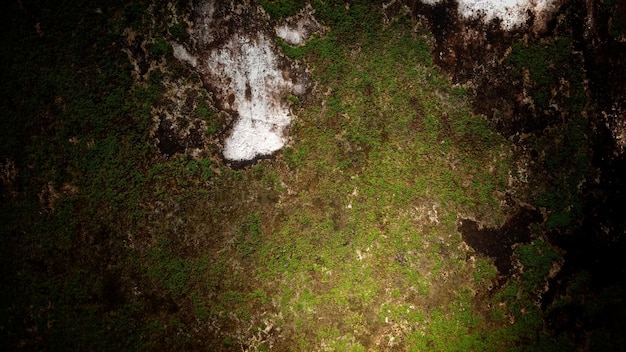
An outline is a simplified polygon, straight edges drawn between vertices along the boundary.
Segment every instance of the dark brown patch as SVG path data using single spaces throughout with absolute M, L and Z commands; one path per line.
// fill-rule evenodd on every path
M 501 228 L 481 228 L 477 222 L 469 219 L 462 219 L 458 228 L 462 235 L 463 239 L 466 243 L 480 254 L 494 259 L 494 263 L 501 275 L 508 275 L 512 268 L 511 257 L 513 253 L 514 245 L 521 243 L 528 243 L 531 239 L 531 232 L 529 226 L 534 223 L 538 223 L 544 220 L 539 211 L 527 208 L 521 208 L 518 212 L 509 218 Z
M 183 153 L 188 149 L 204 148 L 204 127 L 200 121 L 193 121 L 190 126 L 188 120 L 180 120 L 182 126 L 176 126 L 169 120 L 165 116 L 161 116 L 161 120 L 158 128 L 156 132 L 156 137 L 158 140 L 157 147 L 161 153 L 163 155 L 167 157 L 172 156 L 178 153 Z
M 252 94 L 251 87 L 249 83 L 250 82 L 246 82 L 245 95 L 245 99 L 249 101 L 253 100 L 252 99 Z
M 161 153 L 165 156 L 171 156 L 177 153 L 183 153 L 185 149 L 181 141 L 178 137 L 173 129 L 173 126 L 171 122 L 163 116 L 161 119 L 159 126 L 156 132 L 156 136 L 158 140 L 157 147 Z

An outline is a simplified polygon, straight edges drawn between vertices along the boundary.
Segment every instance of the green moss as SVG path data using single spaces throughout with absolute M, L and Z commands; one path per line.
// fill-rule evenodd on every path
M 185 23 L 181 22 L 173 25 L 169 28 L 169 32 L 172 36 L 178 40 L 184 40 L 187 36 L 187 31 L 186 33 L 187 28 Z
M 295 48 L 279 42 L 286 55 L 306 62 L 319 89 L 305 101 L 287 97 L 299 114 L 290 131 L 291 145 L 276 157 L 236 171 L 221 165 L 217 154 L 202 159 L 158 157 L 148 137 L 153 106 L 165 103 L 163 82 L 173 79 L 199 79 L 170 62 L 171 46 L 159 35 L 149 48 L 152 57 L 166 62 L 163 71 L 153 70 L 147 80 L 133 85 L 120 33 L 127 25 L 164 36 L 163 28 L 143 28 L 148 7 L 142 1 L 102 7 L 102 19 L 83 8 L 67 14 L 52 11 L 47 15 L 60 21 L 41 22 L 47 36 L 41 41 L 27 19 L 6 34 L 20 50 L 3 50 L 11 69 L 3 71 L 2 92 L 19 98 L 2 106 L 2 125 L 12 134 L 0 148 L 18 163 L 20 199 L 0 209 L 5 238 L 0 253 L 2 285 L 1 343 L 13 347 L 26 340 L 26 349 L 125 350 L 218 350 L 245 347 L 262 350 L 271 344 L 255 339 L 268 336 L 277 350 L 314 350 L 322 348 L 360 351 L 375 348 L 373 340 L 407 350 L 507 350 L 528 345 L 557 349 L 569 341 L 544 334 L 540 311 L 533 305 L 535 293 L 560 255 L 540 239 L 516 252 L 526 271 L 499 291 L 487 313 L 483 294 L 497 274 L 491 262 L 479 258 L 474 269 L 456 228 L 458 214 L 472 214 L 498 223 L 505 217 L 496 197 L 507 189 L 510 143 L 495 133 L 487 122 L 471 113 L 464 88 L 452 88 L 449 80 L 432 65 L 431 48 L 408 19 L 396 21 L 388 29 L 381 26 L 380 1 L 312 1 L 319 19 L 330 28 L 326 36 L 313 38 L 304 46 Z M 566 193 L 579 183 L 589 155 L 581 146 L 586 140 L 584 126 L 571 121 L 564 138 L 554 138 L 541 164 L 557 169 L 570 162 L 566 173 L 549 180 L 559 187 L 543 190 L 538 202 L 557 214 L 559 204 L 576 201 L 576 193 Z M 550 68 L 541 67 L 541 59 L 560 64 L 566 44 L 552 43 L 544 54 L 525 46 L 515 48 L 511 63 L 531 71 L 532 78 L 552 80 Z M 217 134 L 224 122 L 204 97 L 195 95 L 190 113 L 205 122 L 209 133 Z M 293 14 L 303 6 L 303 2 L 267 1 L 261 3 L 275 20 Z M 62 196 L 50 210 L 40 205 L 49 186 Z M 578 109 L 583 98 L 575 88 L 568 101 Z M 171 37 L 184 37 L 183 25 L 169 27 Z M 221 334 L 197 337 L 210 326 Z M 594 316 L 605 307 L 594 306 L 587 313 Z M 77 192 L 60 191 L 70 184 Z M 566 209 L 575 217 L 576 206 Z
M 259 214 L 250 214 L 244 223 L 243 223 L 238 231 L 237 245 L 241 255 L 245 257 L 249 256 L 255 252 L 260 244 L 262 239 L 260 219 Z
M 542 169 L 551 171 L 547 183 L 546 189 L 537 195 L 534 203 L 548 209 L 549 215 L 546 225 L 553 228 L 559 227 L 564 228 L 581 218 L 583 209 L 583 198 L 581 186 L 586 180 L 591 178 L 594 172 L 592 168 L 590 142 L 587 135 L 591 133 L 589 123 L 581 117 L 577 117 L 561 128 L 556 136 L 552 134 L 541 141 L 539 147 L 545 151 L 545 157 L 540 160 Z
M 563 37 L 550 42 L 539 44 L 516 44 L 506 62 L 513 65 L 520 78 L 524 69 L 528 70 L 533 95 L 540 111 L 548 109 L 551 103 L 566 108 L 567 114 L 561 117 L 558 128 L 547 131 L 546 135 L 538 137 L 533 147 L 541 156 L 537 169 L 548 171 L 547 180 L 542 180 L 546 187 L 538 193 L 534 201 L 537 205 L 547 208 L 549 213 L 547 226 L 553 228 L 566 228 L 582 216 L 582 202 L 581 185 L 588 179 L 592 178 L 590 143 L 588 137 L 592 133 L 589 123 L 581 114 L 586 101 L 583 84 L 583 66 L 580 56 L 573 53 L 571 38 Z M 567 91 L 562 96 L 563 82 L 567 82 Z
M 171 54 L 173 51 L 172 47 L 169 42 L 167 42 L 165 38 L 161 37 L 157 37 L 154 41 L 150 47 L 150 51 L 152 55 L 159 57 L 159 56 L 163 56 Z
M 302 60 L 304 56 L 306 50 L 309 50 L 305 47 L 295 47 L 288 44 L 283 40 L 280 38 L 276 38 L 276 42 L 280 48 L 283 53 L 284 54 L 288 57 L 295 60 Z
M 564 77 L 571 82 L 573 90 L 577 93 L 572 94 L 572 99 L 576 99 L 578 92 L 582 92 L 582 81 L 581 72 L 582 64 L 579 57 L 572 54 L 572 43 L 570 38 L 564 37 L 544 44 L 514 44 L 511 54 L 507 57 L 506 62 L 510 64 L 514 67 L 517 77 L 521 78 L 523 75 L 523 70 L 527 69 L 529 73 L 532 86 L 532 93 L 536 103 L 540 109 L 547 109 L 552 98 L 552 94 L 551 90 L 560 86 L 560 78 Z M 582 105 L 577 107 L 582 110 Z M 573 106 L 571 111 L 575 111 Z
M 497 274 L 497 270 L 492 262 L 487 260 L 483 258 L 478 258 L 477 261 L 476 269 L 474 273 L 474 279 L 479 285 L 483 286 L 491 283 L 491 280 L 495 279 Z
M 290 95 L 287 98 L 288 101 L 293 105 L 300 105 L 300 100 L 296 96 Z
M 272 17 L 276 19 L 283 19 L 283 18 L 295 15 L 298 11 L 304 7 L 305 3 L 300 1 L 288 0 L 262 0 L 261 4 L 267 13 Z
M 191 263 L 185 259 L 179 257 L 171 251 L 171 247 L 166 239 L 161 238 L 157 246 L 148 253 L 150 259 L 150 263 L 147 269 L 149 277 L 157 282 L 158 285 L 169 292 L 174 295 L 181 295 L 189 293 L 190 285 Z
M 554 264 L 561 260 L 562 256 L 543 240 L 539 239 L 528 245 L 521 245 L 516 248 L 515 252 L 524 268 L 522 274 L 522 281 L 527 287 L 528 292 L 532 292 L 536 289 L 541 286 L 548 275 Z
M 147 5 L 142 1 L 132 1 L 125 6 L 123 10 L 123 20 L 125 24 L 129 25 L 134 28 L 138 28 L 141 24 L 141 22 L 147 11 Z

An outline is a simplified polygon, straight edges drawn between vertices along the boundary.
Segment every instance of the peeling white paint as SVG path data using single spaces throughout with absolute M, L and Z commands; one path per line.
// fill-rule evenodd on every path
M 285 19 L 284 23 L 276 26 L 275 31 L 276 35 L 290 45 L 297 46 L 304 44 L 309 39 L 313 33 L 320 31 L 322 27 L 313 16 L 314 12 L 313 8 L 309 5 L 308 5 L 300 11 L 297 15 Z
M 287 43 L 294 46 L 301 45 L 305 40 L 304 34 L 301 29 L 284 24 L 276 28 L 276 33 L 278 37 L 282 39 Z
M 288 142 L 287 131 L 292 119 L 289 102 L 286 98 L 290 95 L 301 96 L 305 94 L 309 84 L 304 71 L 283 57 L 275 42 L 275 32 L 286 34 L 284 41 L 294 45 L 303 43 L 317 27 L 310 7 L 272 30 L 263 24 L 262 16 L 255 15 L 255 7 L 205 0 L 198 8 L 190 48 L 177 43 L 172 43 L 174 56 L 194 67 L 214 94 L 214 97 L 222 109 L 234 115 L 235 120 L 229 132 L 224 136 L 222 154 L 225 159 L 236 162 L 253 160 L 259 157 L 270 155 L 282 148 Z
M 427 4 L 433 6 L 431 5 L 435 5 L 441 2 L 441 0 L 422 0 L 422 3 Z
M 529 11 L 540 17 L 539 15 L 546 11 L 550 10 L 555 7 L 556 0 L 538 0 L 540 1 L 528 0 L 461 0 L 459 3 L 459 12 L 468 19 L 484 13 L 486 21 L 490 21 L 496 18 L 500 19 L 502 28 L 508 30 L 514 29 L 527 22 Z
M 283 98 L 293 90 L 293 82 L 285 79 L 282 71 L 278 66 L 278 59 L 271 40 L 261 33 L 248 35 L 236 34 L 222 47 L 212 51 L 207 59 L 206 66 L 215 80 L 221 96 L 227 103 L 226 107 L 238 112 L 239 116 L 234 125 L 231 134 L 225 139 L 223 155 L 227 160 L 240 161 L 251 160 L 259 156 L 270 154 L 282 148 L 287 141 L 285 131 L 291 121 L 288 103 Z
M 174 42 L 171 43 L 173 50 L 173 55 L 180 60 L 186 62 L 195 68 L 197 65 L 197 58 L 193 56 L 187 51 L 185 47 L 178 43 Z
M 495 19 L 500 19 L 502 29 L 511 30 L 521 26 L 527 22 L 529 18 L 528 13 L 529 11 L 534 14 L 537 18 L 543 18 L 544 13 L 553 11 L 556 8 L 557 0 L 458 0 L 458 10 L 461 15 L 467 19 L 482 16 L 486 23 Z M 440 3 L 442 0 L 421 0 L 424 4 L 434 5 Z

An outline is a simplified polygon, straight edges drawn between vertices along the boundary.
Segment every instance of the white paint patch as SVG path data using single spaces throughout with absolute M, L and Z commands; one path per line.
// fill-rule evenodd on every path
M 556 6 L 557 0 L 458 0 L 458 10 L 461 15 L 467 19 L 479 16 L 484 16 L 484 20 L 488 22 L 498 18 L 501 22 L 501 27 L 506 30 L 511 30 L 525 24 L 529 20 L 528 11 L 534 13 L 537 18 L 543 18 L 544 13 L 553 11 Z M 422 0 L 423 3 L 433 5 L 440 3 L 442 0 Z
M 542 0 L 536 1 L 530 0 L 459 0 L 459 12 L 468 19 L 484 13 L 486 22 L 497 18 L 501 20 L 501 25 L 503 29 L 510 30 L 520 26 L 527 22 L 528 18 L 528 11 L 537 14 L 542 13 L 554 5 L 555 0 Z
M 287 142 L 286 130 L 292 121 L 288 103 L 284 98 L 290 94 L 300 95 L 306 90 L 304 82 L 294 82 L 278 67 L 279 60 L 272 40 L 262 33 L 248 35 L 235 34 L 221 47 L 210 50 L 206 59 L 199 59 L 189 53 L 181 44 L 172 43 L 175 57 L 197 68 L 212 81 L 217 98 L 221 101 L 224 109 L 236 111 L 239 115 L 233 126 L 230 134 L 224 141 L 223 157 L 232 161 L 248 161 L 264 155 L 269 155 L 281 149 Z
M 178 59 L 182 61 L 186 62 L 195 68 L 197 65 L 197 58 L 193 56 L 188 52 L 184 46 L 178 43 L 174 42 L 171 43 L 173 50 L 173 55 Z
M 313 33 L 321 30 L 322 26 L 317 21 L 314 16 L 314 9 L 309 5 L 308 5 L 300 11 L 297 15 L 287 18 L 283 23 L 275 27 L 275 31 L 276 35 L 290 45 L 297 46 L 304 44 L 309 39 Z
M 278 66 L 278 57 L 274 52 L 273 42 L 262 33 L 248 35 L 236 34 L 223 46 L 210 52 L 205 64 L 216 84 L 220 98 L 224 101 L 225 108 L 237 111 L 239 116 L 234 125 L 231 134 L 225 139 L 223 155 L 227 160 L 238 161 L 251 160 L 259 156 L 268 155 L 282 148 L 287 141 L 285 130 L 291 122 L 291 118 L 288 104 L 283 98 L 293 90 L 293 82 L 285 79 L 282 71 Z
M 277 27 L 276 32 L 277 36 L 282 39 L 287 43 L 291 45 L 296 46 L 303 44 L 306 39 L 304 33 L 301 28 L 293 27 L 287 24 L 282 25 Z
M 279 150 L 288 142 L 287 131 L 292 119 L 289 102 L 286 98 L 292 94 L 301 98 L 308 90 L 308 76 L 298 63 L 292 63 L 282 56 L 275 42 L 274 33 L 268 29 L 264 16 L 257 12 L 258 8 L 246 2 L 221 2 L 213 0 L 203 0 L 196 8 L 197 17 L 191 34 L 192 40 L 189 46 L 172 43 L 174 56 L 192 66 L 201 76 L 204 82 L 212 92 L 221 109 L 236 116 L 230 132 L 224 137 L 222 154 L 226 160 L 238 162 L 250 161 L 263 156 L 270 155 Z M 302 44 L 318 26 L 312 15 L 313 9 L 308 5 L 300 13 L 273 30 L 285 35 L 285 41 L 293 45 Z

